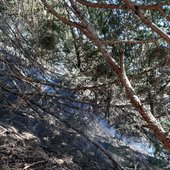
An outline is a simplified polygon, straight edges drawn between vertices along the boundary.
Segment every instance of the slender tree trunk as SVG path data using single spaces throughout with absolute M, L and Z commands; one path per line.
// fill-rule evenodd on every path
M 127 96 L 130 100 L 132 104 L 135 108 L 140 114 L 147 123 L 149 128 L 153 131 L 154 134 L 157 138 L 164 146 L 169 152 L 170 150 L 170 140 L 161 125 L 152 114 L 149 110 L 146 109 L 144 105 L 140 102 L 140 100 L 136 94 L 126 74 L 119 72 L 118 75 L 120 79 L 123 86 L 125 87 Z

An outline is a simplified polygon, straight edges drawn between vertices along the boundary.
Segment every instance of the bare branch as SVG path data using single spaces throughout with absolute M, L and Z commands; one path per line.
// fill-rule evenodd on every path
M 153 43 L 157 42 L 158 39 L 151 39 L 149 40 L 101 40 L 102 43 L 107 45 L 122 44 L 146 44 Z
M 161 7 L 159 7 L 158 10 L 162 15 L 163 16 L 164 16 L 167 20 L 168 21 L 170 22 L 170 16 L 169 16 L 165 13 Z
M 41 164 L 47 162 L 44 160 L 40 161 L 39 161 L 32 164 L 28 165 L 23 168 L 23 170 L 26 170 L 38 164 Z
M 62 16 L 57 12 L 56 13 L 56 9 L 55 11 L 54 8 L 47 3 L 46 0 L 41 0 L 42 3 L 47 11 L 54 15 L 55 17 L 64 23 L 70 26 L 76 27 L 77 28 L 81 30 L 84 29 L 84 26 L 79 23 L 73 22 L 66 18 Z
M 93 3 L 88 1 L 82 0 L 84 1 L 80 0 L 76 0 L 82 5 L 84 5 L 88 7 L 95 8 L 111 9 L 119 9 L 123 10 L 127 9 L 127 6 L 125 5 L 109 4 L 103 3 Z M 162 2 L 164 3 L 159 3 L 151 5 L 136 5 L 134 4 L 138 9 L 143 10 L 158 10 L 160 6 L 161 7 L 170 5 L 170 2 Z
M 127 6 L 128 7 L 138 16 L 145 25 L 152 29 L 152 31 L 156 32 L 158 35 L 168 43 L 170 44 L 170 35 L 169 35 L 165 32 L 152 22 L 140 12 L 140 9 L 139 9 L 135 6 L 134 5 L 131 1 L 127 0 L 123 0 Z

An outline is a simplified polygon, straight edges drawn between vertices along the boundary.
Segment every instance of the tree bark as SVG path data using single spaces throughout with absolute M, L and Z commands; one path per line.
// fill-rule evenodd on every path
M 152 22 L 140 12 L 140 9 L 139 9 L 135 6 L 134 5 L 130 0 L 123 0 L 127 6 L 128 7 L 139 17 L 144 24 L 150 28 L 155 32 L 164 40 L 168 43 L 170 44 L 170 35 L 169 35 L 165 32 Z
M 161 125 L 152 114 L 149 110 L 146 109 L 144 105 L 143 105 L 138 97 L 135 92 L 126 74 L 119 72 L 118 75 L 120 79 L 123 86 L 125 87 L 127 96 L 130 100 L 132 104 L 135 108 L 140 114 L 145 121 L 147 122 L 148 126 L 153 132 L 156 137 L 169 152 L 170 152 L 170 139 L 167 135 L 167 134 Z

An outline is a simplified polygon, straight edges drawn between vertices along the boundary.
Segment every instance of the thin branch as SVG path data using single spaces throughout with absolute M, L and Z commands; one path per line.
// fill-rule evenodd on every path
M 70 2 L 72 6 L 72 7 L 76 13 L 75 15 L 79 15 L 80 20 L 81 22 L 85 27 L 85 29 L 84 30 L 80 30 L 96 45 L 96 46 L 102 54 L 102 56 L 112 67 L 115 72 L 119 72 L 120 70 L 119 64 L 117 63 L 115 59 L 110 56 L 107 52 L 105 45 L 101 42 L 95 30 L 91 24 L 89 24 L 89 22 L 87 20 L 79 10 L 75 1 L 74 0 L 70 0 Z
M 139 11 L 141 10 L 137 8 L 131 1 L 127 0 L 123 0 L 127 6 L 129 8 L 138 16 L 145 25 L 152 29 L 152 31 L 156 32 L 158 35 L 168 43 L 170 44 L 170 35 L 169 35 L 165 32 L 152 22 Z
M 113 84 L 117 82 L 117 80 L 116 80 L 112 82 L 107 84 L 105 83 L 93 86 L 85 86 L 69 87 L 61 85 L 59 85 L 56 83 L 51 82 L 43 80 L 31 78 L 31 77 L 24 76 L 20 74 L 3 73 L 0 73 L 0 77 L 4 77 L 4 76 L 18 79 L 19 80 L 25 81 L 26 82 L 32 85 L 35 84 L 46 85 L 53 88 L 61 88 L 67 90 L 74 90 L 78 91 L 80 90 L 95 89 L 103 87 L 109 84 Z
M 109 4 L 103 3 L 93 3 L 88 1 L 82 0 L 76 0 L 82 5 L 84 5 L 88 7 L 95 8 L 111 9 L 119 9 L 123 10 L 128 9 L 126 5 Z M 138 9 L 143 10 L 158 10 L 160 6 L 161 7 L 170 5 L 170 2 L 162 2 L 164 3 L 159 3 L 151 5 L 138 5 L 134 4 Z
M 73 22 L 66 18 L 62 16 L 57 12 L 56 13 L 56 9 L 55 11 L 54 8 L 47 3 L 46 0 L 41 0 L 42 3 L 47 11 L 54 15 L 54 16 L 64 23 L 70 26 L 76 27 L 77 28 L 81 30 L 84 29 L 84 26 L 79 23 Z
M 41 160 L 43 161 L 39 161 L 32 164 L 28 165 L 23 168 L 23 170 L 26 170 L 31 168 L 36 165 L 41 164 L 47 162 L 46 160 Z
M 161 7 L 159 7 L 158 10 L 162 15 L 162 16 L 166 18 L 168 22 L 169 21 L 170 23 L 170 16 L 169 16 L 165 13 Z
M 154 43 L 159 39 L 152 39 L 148 40 L 101 40 L 102 43 L 107 45 L 122 44 L 143 44 Z

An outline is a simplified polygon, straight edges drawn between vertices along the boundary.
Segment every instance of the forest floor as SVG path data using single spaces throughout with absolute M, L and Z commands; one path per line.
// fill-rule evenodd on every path
M 150 156 L 136 151 L 110 136 L 95 120 L 93 123 L 88 122 L 86 125 L 78 126 L 82 129 L 76 129 L 76 120 L 72 120 L 66 121 L 63 119 L 60 120 L 48 114 L 41 116 L 30 113 L 16 112 L 12 111 L 8 112 L 2 109 L 1 108 L 0 115 L 0 169 L 3 170 L 117 170 L 121 169 L 130 170 L 161 170 L 170 168 L 168 162 Z M 75 122 L 73 127 L 73 122 Z

